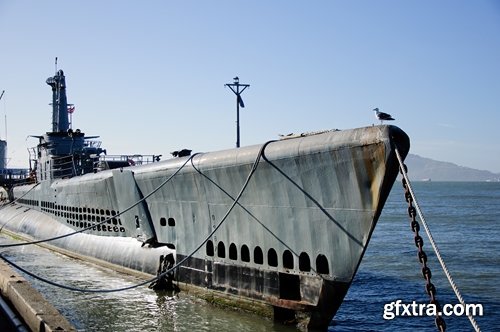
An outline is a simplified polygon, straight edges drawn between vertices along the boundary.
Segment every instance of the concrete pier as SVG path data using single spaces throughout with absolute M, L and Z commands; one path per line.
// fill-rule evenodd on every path
M 4 303 L 7 307 L 7 312 L 10 308 L 11 313 L 3 313 L 4 318 L 9 321 L 10 320 L 13 326 L 12 331 L 22 331 L 45 332 L 55 331 L 59 332 L 68 331 L 77 331 L 59 312 L 54 306 L 44 299 L 40 293 L 30 285 L 28 281 L 13 270 L 4 262 L 0 260 L 0 287 L 1 297 L 0 304 Z

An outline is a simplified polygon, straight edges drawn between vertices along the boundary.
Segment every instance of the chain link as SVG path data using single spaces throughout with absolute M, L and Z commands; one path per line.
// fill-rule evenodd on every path
M 400 170 L 403 177 L 403 186 L 405 190 L 405 197 L 408 203 L 408 211 L 411 221 L 411 228 L 415 235 L 415 245 L 419 248 L 418 255 L 419 262 L 422 264 L 422 271 L 423 275 L 426 280 L 426 291 L 429 295 L 431 299 L 430 302 L 438 307 L 439 304 L 435 298 L 436 290 L 435 286 L 431 282 L 431 274 L 430 270 L 427 266 L 427 256 L 423 250 L 423 241 L 418 233 L 420 230 L 420 226 L 416 220 L 416 211 L 427 236 L 432 249 L 433 249 L 445 275 L 449 282 L 457 298 L 462 305 L 465 306 L 465 302 L 458 289 L 445 263 L 435 242 L 425 219 L 421 211 L 418 203 L 413 191 L 410 181 L 407 175 L 407 168 L 396 146 L 395 153 L 400 165 Z M 435 321 L 439 331 L 445 331 L 446 325 L 442 317 L 438 315 Z M 468 319 L 476 332 L 480 332 L 480 329 L 472 314 L 467 314 Z
M 406 180 L 403 175 L 402 184 L 405 191 L 405 199 L 408 204 L 408 213 L 410 220 L 410 225 L 414 235 L 414 240 L 415 244 L 418 249 L 417 257 L 422 267 L 421 269 L 422 275 L 426 282 L 425 289 L 430 298 L 430 303 L 435 305 L 437 312 L 441 312 L 441 307 L 436 297 L 436 288 L 431 281 L 432 275 L 430 268 L 427 265 L 427 255 L 423 249 L 424 243 L 423 238 L 419 235 L 420 225 L 416 219 L 417 212 L 413 204 L 413 198 Z M 436 316 L 435 321 L 436 326 L 440 332 L 444 332 L 446 329 L 446 324 L 444 320 L 441 316 Z M 408 168 L 404 165 L 404 170 L 400 169 L 401 174 L 406 173 Z

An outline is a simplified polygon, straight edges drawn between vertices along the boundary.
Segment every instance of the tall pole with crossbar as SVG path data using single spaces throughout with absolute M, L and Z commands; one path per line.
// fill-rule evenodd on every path
M 237 97 L 236 101 L 237 119 L 236 123 L 237 127 L 237 133 L 236 148 L 240 148 L 240 132 L 239 117 L 239 113 L 240 105 L 243 109 L 245 107 L 243 101 L 241 97 L 241 93 L 248 87 L 251 85 L 247 84 L 243 84 L 239 83 L 239 79 L 240 78 L 237 77 L 233 78 L 234 82 L 229 84 L 225 84 L 225 86 L 228 86 L 236 96 Z

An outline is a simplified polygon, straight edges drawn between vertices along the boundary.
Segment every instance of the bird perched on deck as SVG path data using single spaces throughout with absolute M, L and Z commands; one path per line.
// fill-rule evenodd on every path
M 384 120 L 395 120 L 390 114 L 382 112 L 380 112 L 378 108 L 376 108 L 372 110 L 376 113 L 375 115 L 377 119 L 381 121 L 381 125 L 382 124 Z
M 192 150 L 187 149 L 183 149 L 179 151 L 175 151 L 171 152 L 172 156 L 175 157 L 181 157 L 190 156 L 192 151 Z

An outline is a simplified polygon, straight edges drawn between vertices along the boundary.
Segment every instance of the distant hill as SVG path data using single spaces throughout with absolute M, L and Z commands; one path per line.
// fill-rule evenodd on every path
M 417 181 L 427 180 L 436 181 L 500 181 L 500 174 L 496 174 L 489 171 L 475 169 L 461 166 L 448 162 L 438 161 L 412 154 L 409 154 L 406 159 L 405 162 L 408 168 L 408 172 L 410 180 Z

